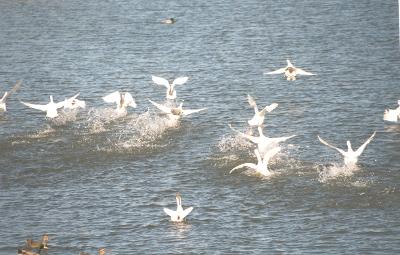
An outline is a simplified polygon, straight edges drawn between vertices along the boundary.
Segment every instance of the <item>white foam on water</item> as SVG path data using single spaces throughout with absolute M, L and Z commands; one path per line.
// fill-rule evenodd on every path
M 179 128 L 179 121 L 172 120 L 163 115 L 159 115 L 148 111 L 141 114 L 131 114 L 119 122 L 112 125 L 109 123 L 101 122 L 96 119 L 89 125 L 90 133 L 94 133 L 105 132 L 106 140 L 103 144 L 97 144 L 96 149 L 100 151 L 113 152 L 130 152 L 150 148 L 157 148 L 167 146 L 157 141 L 162 138 L 166 131 Z
M 339 177 L 349 177 L 353 175 L 358 169 L 357 165 L 353 167 L 349 167 L 342 165 L 335 164 L 331 166 L 324 166 L 322 170 L 320 171 L 319 176 L 319 180 L 321 183 L 325 183 L 331 180 L 335 179 Z
M 239 135 L 230 135 L 228 136 L 223 136 L 218 143 L 217 147 L 219 148 L 220 152 L 227 152 L 245 150 L 249 149 L 254 147 L 254 144 L 253 144 Z

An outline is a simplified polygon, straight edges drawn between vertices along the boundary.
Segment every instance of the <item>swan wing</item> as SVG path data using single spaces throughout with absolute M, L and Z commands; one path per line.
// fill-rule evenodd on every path
M 129 92 L 125 92 L 124 97 L 124 101 L 127 106 L 132 106 L 130 107 L 136 108 L 137 106 L 135 102 L 135 101 L 132 96 Z
M 365 143 L 361 145 L 356 151 L 357 156 L 360 156 L 365 149 L 367 145 L 371 142 L 374 137 L 376 133 L 376 131 L 374 131 L 374 133 L 368 138 L 366 142 L 363 142 Z
M 181 217 L 182 219 L 186 217 L 193 209 L 193 207 L 188 207 L 190 208 L 187 208 L 182 212 Z
M 22 83 L 21 81 L 17 81 L 17 82 L 12 88 L 10 91 L 6 92 L 5 93 L 2 99 L 1 98 L 2 103 L 4 101 L 10 96 L 14 93 L 20 88 Z
M 257 165 L 253 163 L 244 163 L 242 164 L 237 166 L 232 169 L 229 173 L 230 174 L 236 170 L 242 168 L 246 167 L 254 169 L 257 169 Z
M 267 151 L 264 155 L 263 158 L 263 164 L 268 164 L 269 160 L 277 154 L 281 149 L 280 147 L 276 147 L 272 149 Z
M 254 143 L 259 143 L 259 137 L 255 137 L 255 136 L 248 135 L 237 130 L 232 127 L 231 124 L 228 124 L 231 129 L 235 132 L 237 133 L 241 136 L 249 140 Z
M 120 92 L 118 91 L 116 91 L 103 97 L 102 98 L 105 102 L 110 103 L 117 103 L 117 105 L 120 101 Z
M 308 72 L 303 70 L 299 68 L 296 68 L 296 74 L 303 75 L 316 75 L 314 73 Z
M 281 68 L 274 71 L 268 72 L 265 74 L 280 74 L 285 73 L 287 67 L 283 67 L 285 68 Z
M 252 96 L 248 95 L 247 96 L 248 102 L 251 107 L 257 107 L 256 102 Z
M 319 141 L 323 144 L 338 151 L 343 155 L 344 155 L 347 153 L 344 151 L 343 150 L 331 145 L 318 136 Z
M 152 78 L 153 82 L 159 85 L 165 86 L 167 88 L 171 87 L 170 86 L 169 82 L 165 78 L 154 76 L 152 76 Z
M 171 113 L 171 109 L 168 107 L 157 103 L 150 100 L 149 99 L 150 103 L 151 103 L 155 106 L 160 110 L 165 113 L 169 114 Z
M 37 110 L 46 111 L 48 110 L 48 105 L 41 105 L 28 103 L 21 101 L 21 103 L 29 107 Z
M 187 81 L 189 77 L 180 77 L 176 78 L 172 83 L 172 86 L 177 85 L 181 85 L 187 82 Z
M 187 115 L 198 112 L 208 109 L 206 108 L 202 108 L 200 109 L 191 110 L 189 109 L 182 110 L 182 115 L 186 116 Z
M 277 106 L 278 108 L 278 103 L 273 103 L 270 105 L 265 107 L 262 111 L 263 113 L 268 112 L 272 112 Z
M 1 103 L 5 102 L 5 101 L 9 95 L 9 92 L 5 92 L 3 96 L 0 100 Z
M 283 142 L 296 136 L 297 135 L 293 135 L 284 137 L 271 138 L 274 142 L 278 143 Z
M 163 208 L 164 212 L 172 218 L 176 216 L 177 212 L 169 209 L 167 208 Z

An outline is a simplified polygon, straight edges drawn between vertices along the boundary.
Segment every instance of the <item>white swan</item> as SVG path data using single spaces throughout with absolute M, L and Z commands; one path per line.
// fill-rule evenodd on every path
M 273 138 L 267 137 L 263 134 L 262 127 L 258 127 L 259 136 L 254 136 L 248 135 L 239 131 L 235 129 L 229 124 L 229 126 L 233 131 L 237 133 L 244 138 L 245 138 L 256 144 L 259 151 L 261 155 L 263 155 L 269 150 L 273 148 L 278 146 L 279 144 L 280 143 L 285 141 L 296 136 L 297 135 L 293 135 L 284 137 L 279 137 Z
M 50 95 L 50 101 L 49 103 L 45 105 L 41 105 L 28 103 L 21 101 L 23 104 L 31 108 L 43 111 L 47 112 L 46 113 L 46 117 L 50 118 L 54 118 L 58 116 L 57 108 L 58 109 L 64 107 L 64 101 L 57 103 L 56 104 L 53 100 L 53 96 Z
M 398 104 L 399 106 L 395 109 L 385 109 L 383 117 L 383 120 L 393 122 L 400 122 L 400 100 L 398 100 Z
M 280 74 L 284 73 L 285 77 L 290 81 L 296 80 L 296 75 L 316 75 L 310 72 L 307 72 L 301 69 L 296 67 L 291 63 L 289 59 L 287 59 L 287 66 L 274 71 L 268 72 L 265 74 Z
M 126 114 L 127 112 L 127 106 L 131 107 L 136 108 L 137 106 L 133 98 L 129 92 L 122 92 L 116 91 L 104 97 L 103 96 L 103 100 L 108 103 L 116 103 L 117 107 L 116 108 L 116 112 L 119 114 Z
M 259 111 L 255 100 L 249 94 L 248 96 L 248 102 L 254 109 L 255 114 L 254 115 L 252 119 L 248 121 L 248 124 L 251 126 L 259 126 L 263 124 L 265 117 L 266 112 L 270 112 L 274 110 L 278 105 L 277 103 L 273 103 L 270 105 L 265 107 L 260 111 Z
M 20 81 L 18 81 L 12 88 L 10 91 L 5 92 L 3 96 L 0 100 L 0 110 L 7 111 L 6 105 L 6 101 L 9 96 L 10 96 L 20 88 L 22 82 Z
M 275 147 L 264 154 L 263 158 L 262 159 L 260 153 L 257 148 L 254 151 L 258 161 L 257 165 L 253 163 L 244 163 L 235 167 L 229 172 L 230 174 L 236 170 L 244 167 L 248 167 L 265 176 L 267 176 L 271 175 L 271 173 L 268 168 L 268 164 L 270 159 L 278 153 L 281 149 L 280 147 Z
M 331 145 L 318 136 L 319 141 L 325 145 L 336 150 L 344 156 L 344 162 L 347 167 L 351 167 L 355 165 L 358 161 L 358 158 L 362 153 L 365 149 L 367 145 L 371 142 L 374 137 L 377 131 L 373 131 L 375 132 L 367 139 L 367 141 L 363 144 L 355 151 L 352 149 L 350 141 L 347 141 L 347 145 L 348 149 L 347 151 L 340 149 Z
M 185 208 L 187 209 L 183 210 L 181 197 L 179 193 L 176 194 L 176 199 L 177 207 L 176 211 L 171 210 L 167 208 L 164 208 L 164 212 L 171 217 L 171 221 L 178 222 L 182 222 L 187 215 L 193 210 L 193 207 Z
M 81 100 L 78 100 L 77 98 L 79 95 L 79 93 L 74 96 L 70 98 L 64 100 L 64 108 L 66 109 L 70 109 L 85 108 L 86 106 L 86 105 L 85 101 Z
M 153 82 L 159 85 L 165 86 L 167 89 L 166 94 L 166 98 L 169 99 L 173 100 L 176 99 L 176 93 L 175 86 L 177 85 L 181 85 L 187 82 L 188 78 L 189 77 L 179 77 L 173 80 L 171 84 L 168 80 L 167 80 L 161 77 L 153 76 L 152 77 Z
M 183 109 L 182 107 L 183 103 L 179 103 L 181 104 L 177 107 L 170 107 L 163 105 L 157 103 L 150 100 L 149 99 L 150 103 L 151 103 L 164 113 L 167 114 L 170 119 L 178 120 L 179 119 L 183 116 L 186 116 L 190 114 L 202 111 L 207 109 L 208 108 L 194 109 L 196 110 Z

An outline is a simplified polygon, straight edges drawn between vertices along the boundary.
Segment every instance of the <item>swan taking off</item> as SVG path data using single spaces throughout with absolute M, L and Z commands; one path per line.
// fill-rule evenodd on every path
M 18 81 L 12 88 L 10 91 L 5 92 L 3 96 L 0 100 L 0 110 L 7 111 L 6 105 L 6 101 L 9 96 L 10 96 L 19 89 L 22 83 L 21 81 Z
M 229 172 L 230 174 L 236 170 L 242 168 L 247 167 L 254 170 L 258 173 L 263 174 L 261 175 L 267 176 L 271 175 L 271 173 L 268 168 L 268 164 L 270 159 L 278 153 L 281 149 L 280 147 L 275 147 L 264 154 L 263 158 L 262 159 L 260 153 L 257 148 L 254 151 L 258 161 L 257 165 L 253 163 L 244 163 L 235 167 Z
M 50 94 L 50 101 L 49 103 L 45 105 L 41 105 L 28 103 L 21 101 L 21 103 L 31 108 L 43 111 L 47 112 L 46 113 L 46 117 L 50 118 L 54 118 L 58 116 L 57 108 L 58 109 L 64 107 L 64 101 L 57 103 L 56 104 L 53 100 L 53 98 Z
M 73 109 L 82 108 L 84 109 L 86 105 L 85 101 L 79 100 L 77 98 L 79 95 L 79 93 L 74 96 L 70 98 L 64 100 L 64 108 L 67 109 Z
M 400 122 L 400 100 L 398 100 L 398 104 L 399 106 L 395 109 L 385 109 L 384 113 L 383 118 L 385 121 L 396 122 Z
M 371 142 L 374 137 L 377 131 L 373 131 L 375 132 L 367 139 L 367 141 L 363 144 L 355 151 L 352 149 L 350 141 L 347 141 L 347 145 L 348 149 L 347 151 L 340 149 L 331 145 L 318 136 L 319 141 L 325 145 L 336 150 L 344 156 L 344 162 L 347 167 L 351 167 L 355 165 L 357 162 L 359 157 L 365 149 L 367 145 Z
M 187 215 L 193 210 L 193 207 L 185 208 L 187 209 L 183 210 L 181 197 L 179 193 L 176 194 L 176 199 L 177 207 L 176 211 L 171 210 L 167 208 L 164 208 L 164 212 L 171 217 L 171 221 L 176 222 L 182 222 Z
M 265 74 L 284 74 L 288 81 L 292 81 L 296 80 L 296 75 L 315 75 L 315 74 L 308 72 L 296 67 L 291 63 L 289 59 L 287 59 L 287 66 L 274 71 L 268 72 Z
M 273 148 L 278 146 L 279 144 L 280 143 L 285 141 L 296 136 L 297 135 L 293 135 L 285 137 L 280 137 L 274 138 L 266 137 L 263 133 L 262 128 L 260 125 L 258 128 L 259 135 L 258 137 L 245 134 L 235 129 L 229 124 L 229 126 L 233 131 L 237 133 L 244 138 L 249 140 L 254 143 L 257 144 L 258 150 L 261 155 L 263 155 L 269 150 Z
M 153 82 L 159 85 L 165 86 L 167 89 L 166 94 L 166 98 L 169 99 L 173 100 L 176 99 L 176 93 L 175 86 L 177 85 L 181 85 L 187 82 L 188 78 L 189 77 L 179 77 L 173 80 L 171 84 L 168 80 L 167 80 L 161 77 L 153 76 L 152 77 Z
M 104 97 L 103 96 L 103 100 L 108 103 L 116 103 L 117 106 L 116 111 L 119 114 L 126 114 L 127 112 L 127 107 L 129 106 L 134 108 L 138 107 L 137 106 L 133 98 L 129 92 L 122 92 L 116 91 Z
M 190 114 L 202 111 L 207 109 L 208 108 L 194 109 L 196 110 L 183 109 L 182 107 L 183 103 L 179 103 L 181 104 L 177 107 L 170 107 L 156 103 L 150 100 L 149 99 L 150 103 L 151 103 L 164 113 L 167 114 L 170 119 L 172 119 L 177 120 L 181 118 L 181 116 L 185 116 Z
M 254 115 L 252 119 L 248 121 L 248 124 L 251 126 L 259 126 L 263 124 L 265 117 L 266 112 L 270 112 L 274 110 L 278 105 L 277 103 L 273 103 L 270 105 L 265 107 L 260 111 L 259 111 L 255 100 L 249 94 L 248 96 L 248 102 L 254 109 L 255 114 Z

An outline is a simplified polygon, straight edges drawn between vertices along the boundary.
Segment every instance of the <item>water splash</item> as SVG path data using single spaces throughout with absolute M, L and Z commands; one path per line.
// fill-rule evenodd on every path
M 254 147 L 254 145 L 249 141 L 245 139 L 239 135 L 230 135 L 228 136 L 223 136 L 220 140 L 217 146 L 220 152 L 230 152 L 235 151 L 246 150 Z
M 331 180 L 335 179 L 339 177 L 349 177 L 353 175 L 358 169 L 358 166 L 348 167 L 344 165 L 332 164 L 334 165 L 327 166 L 323 166 L 322 170 L 320 171 L 318 180 L 322 183 L 325 183 Z
M 127 116 L 117 116 L 107 111 L 103 111 L 97 112 L 89 118 L 89 133 L 93 135 L 94 134 L 103 133 L 100 138 L 97 134 L 94 139 L 97 139 L 96 148 L 98 151 L 113 152 L 129 152 L 148 149 L 149 148 L 157 148 L 167 146 L 158 140 L 160 140 L 166 131 L 179 128 L 179 122 L 170 119 L 164 116 L 160 116 L 148 111 L 141 114 L 130 114 Z M 98 141 L 102 136 L 103 138 L 103 142 Z M 108 116 L 111 119 L 104 119 Z

